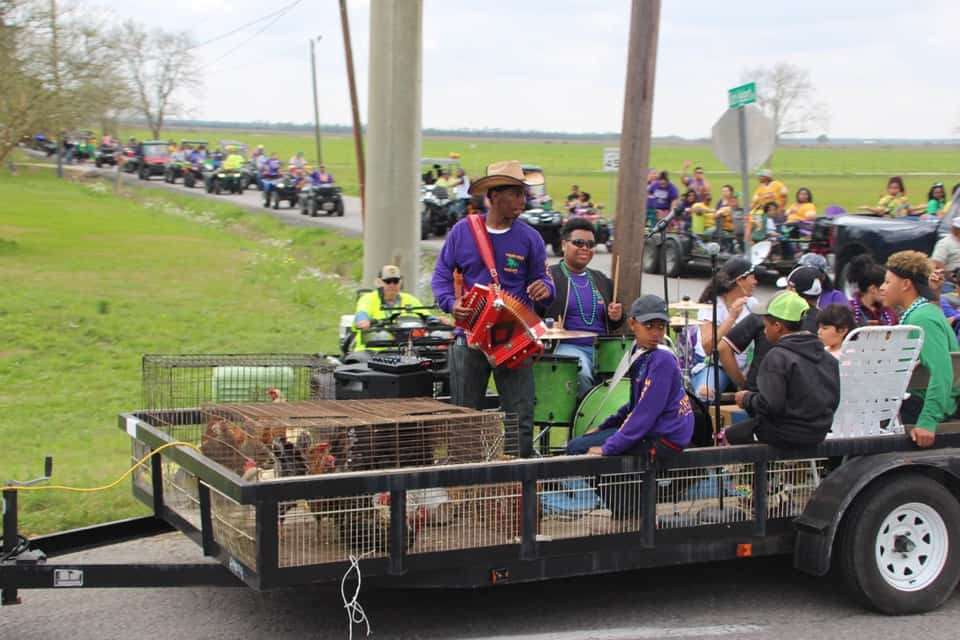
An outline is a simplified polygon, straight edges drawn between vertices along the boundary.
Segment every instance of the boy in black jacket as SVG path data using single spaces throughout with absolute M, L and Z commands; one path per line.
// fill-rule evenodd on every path
M 785 291 L 775 296 L 770 302 L 755 309 L 754 313 L 763 316 L 765 336 L 771 345 L 761 364 L 757 377 L 758 391 L 739 391 L 736 395 L 736 404 L 746 410 L 752 419 L 732 426 L 724 432 L 728 444 L 749 444 L 757 441 L 781 448 L 791 448 L 813 446 L 823 441 L 831 427 L 834 413 L 839 403 L 840 385 L 838 360 L 827 352 L 817 336 L 802 329 L 802 321 L 810 305 L 794 291 Z

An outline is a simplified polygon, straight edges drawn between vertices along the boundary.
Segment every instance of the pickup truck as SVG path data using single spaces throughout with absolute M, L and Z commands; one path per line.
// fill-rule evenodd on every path
M 950 231 L 953 219 L 960 213 L 960 200 L 955 198 L 951 206 L 941 219 L 924 220 L 917 218 L 884 218 L 867 214 L 849 214 L 835 217 L 829 225 L 817 225 L 814 231 L 814 240 L 828 240 L 834 255 L 834 270 L 839 276 L 839 282 L 846 282 L 847 268 L 851 260 L 858 255 L 867 253 L 882 265 L 890 255 L 902 250 L 915 250 L 931 254 L 937 241 Z

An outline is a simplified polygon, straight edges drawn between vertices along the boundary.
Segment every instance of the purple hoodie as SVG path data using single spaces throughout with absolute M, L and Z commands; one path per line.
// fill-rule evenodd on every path
M 658 349 L 640 356 L 630 369 L 631 388 L 630 401 L 602 423 L 598 430 L 614 428 L 619 429 L 601 446 L 604 456 L 620 455 L 629 451 L 645 437 L 660 436 L 675 445 L 685 447 L 693 437 L 694 417 L 690 401 L 683 386 L 679 366 L 675 356 L 666 349 Z
M 539 302 L 548 305 L 555 294 L 555 287 L 548 269 L 544 242 L 538 232 L 523 221 L 518 220 L 504 233 L 489 232 L 494 255 L 494 261 L 503 290 L 512 294 L 532 308 L 533 304 L 526 291 L 528 284 L 541 279 L 551 292 L 549 298 Z M 468 291 L 476 283 L 487 285 L 492 281 L 478 249 L 467 219 L 465 218 L 455 224 L 446 237 L 437 261 L 431 284 L 434 298 L 443 311 L 451 313 L 454 303 L 453 269 L 459 266 L 464 278 L 464 290 Z

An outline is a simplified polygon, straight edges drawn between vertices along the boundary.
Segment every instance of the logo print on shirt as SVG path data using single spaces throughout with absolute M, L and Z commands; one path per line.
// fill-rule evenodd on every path
M 513 253 L 505 253 L 505 259 L 504 272 L 513 273 L 519 273 L 525 259 L 525 257 L 521 255 Z

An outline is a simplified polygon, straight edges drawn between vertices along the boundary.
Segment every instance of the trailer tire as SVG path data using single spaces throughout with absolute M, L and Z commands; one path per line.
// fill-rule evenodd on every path
M 848 587 L 860 602 L 885 614 L 898 615 L 922 613 L 938 608 L 952 595 L 960 579 L 960 536 L 955 523 L 960 522 L 960 505 L 950 491 L 938 482 L 918 473 L 882 479 L 860 495 L 845 516 L 839 544 L 839 567 Z M 903 550 L 896 549 L 896 545 L 905 545 Z
M 661 258 L 661 266 L 665 261 L 665 270 L 668 277 L 678 277 L 682 268 L 682 250 L 678 241 L 674 238 L 667 238 L 662 249 L 663 255 Z
M 644 244 L 642 262 L 643 273 L 651 274 L 660 274 L 660 246 L 652 239 L 647 239 Z

